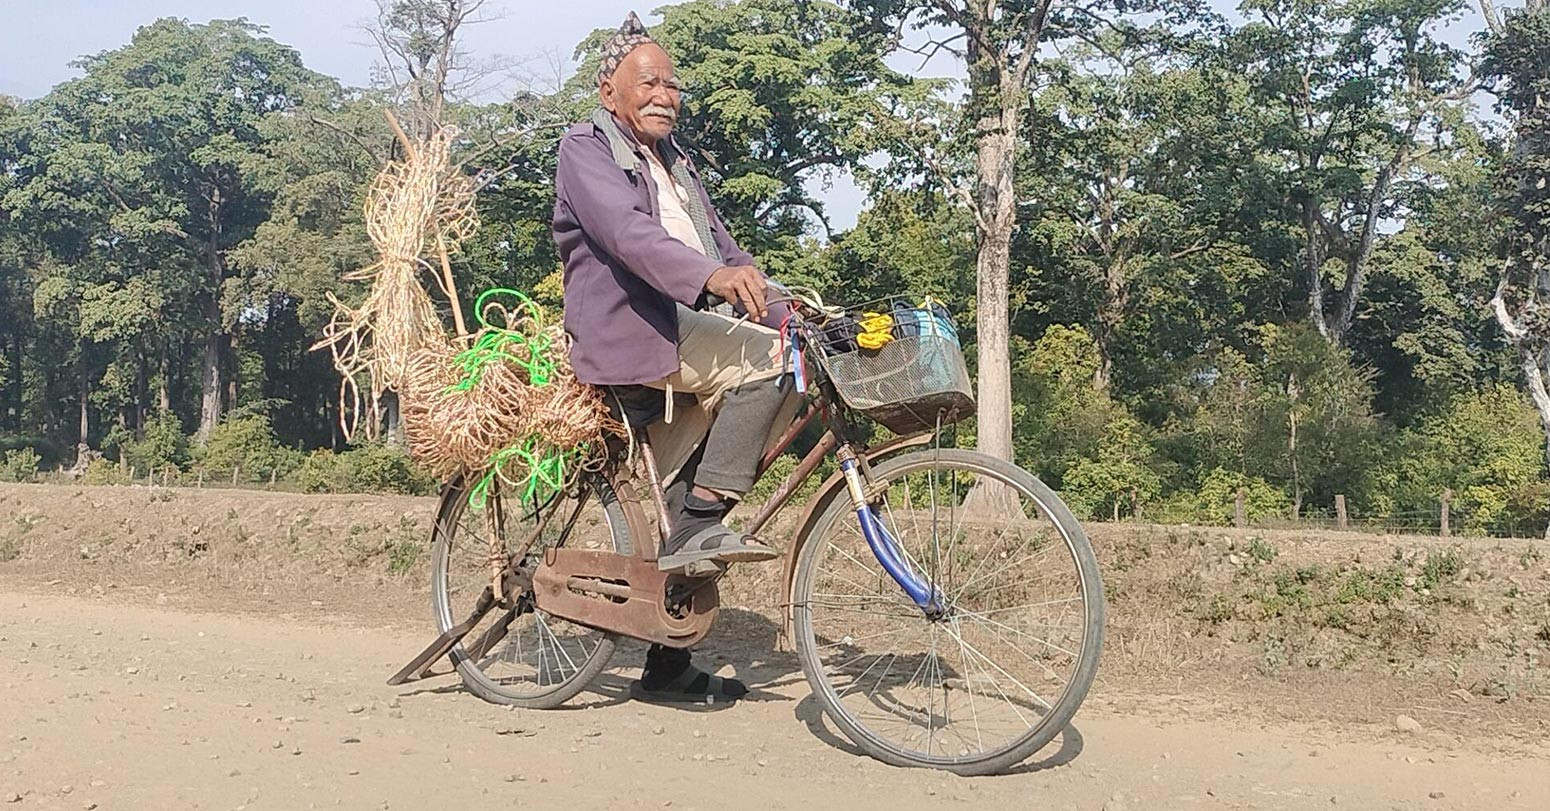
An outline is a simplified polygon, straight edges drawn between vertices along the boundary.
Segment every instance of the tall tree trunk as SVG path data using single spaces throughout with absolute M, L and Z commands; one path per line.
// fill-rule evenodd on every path
M 24 336 L 19 328 L 12 333 L 9 386 L 9 415 L 8 424 L 11 431 L 21 433 L 22 427 L 24 402 L 23 379 Z
M 224 330 L 220 299 L 225 273 L 224 258 L 221 253 L 219 241 L 222 230 L 221 213 L 224 199 L 218 187 L 209 192 L 208 218 L 210 225 L 210 236 L 204 249 L 209 287 L 209 298 L 206 302 L 204 315 L 209 332 L 206 337 L 202 360 L 200 421 L 195 438 L 201 442 L 206 441 L 224 413 L 223 404 L 224 384 L 222 361 L 230 342 Z
M 1113 353 L 1117 332 L 1125 317 L 1125 311 L 1128 306 L 1128 287 L 1126 279 L 1126 257 L 1122 255 L 1109 257 L 1105 270 L 1104 279 L 1105 296 L 1098 309 L 1094 339 L 1099 355 L 1099 364 L 1094 374 L 1094 386 L 1102 390 L 1111 384 L 1113 372 Z
M 171 411 L 170 384 L 171 367 L 169 363 L 167 346 L 164 342 L 160 349 L 158 362 L 159 366 L 157 388 L 157 402 L 159 413 L 165 414 Z
M 1004 460 L 1013 461 L 1012 400 L 1010 365 L 1010 317 L 1009 306 L 1011 241 L 1016 222 L 1014 170 L 1021 93 L 1001 67 L 997 67 L 995 84 L 976 84 L 978 98 L 970 102 L 983 111 L 977 126 L 975 204 L 978 212 L 977 295 L 976 335 L 978 351 L 977 417 L 977 450 Z M 984 508 L 999 513 L 1015 507 L 1014 493 L 1004 486 L 983 480 L 969 496 L 976 508 Z
M 1009 286 L 1011 241 L 1016 219 L 1013 177 L 1018 119 L 1016 88 L 996 87 L 997 103 L 991 104 L 980 121 L 976 149 L 976 200 L 983 219 L 976 262 L 977 280 L 978 411 L 978 450 L 1008 461 L 1013 457 L 1011 413 Z
M 206 337 L 202 356 L 200 422 L 195 436 L 201 442 L 207 440 L 223 413 L 222 407 L 223 381 L 221 362 L 225 336 L 218 329 L 213 331 Z
M 143 436 L 146 419 L 149 384 L 148 362 L 144 350 L 136 349 L 136 378 L 134 386 L 133 403 L 133 409 L 129 419 L 129 426 L 138 438 Z
M 78 450 L 79 454 L 78 465 L 85 456 L 86 452 L 90 447 L 90 423 L 89 406 L 90 384 L 83 352 L 83 357 L 78 366 L 79 401 L 78 428 Z
M 389 445 L 401 446 L 405 444 L 402 429 L 401 404 L 398 394 L 394 391 L 385 391 L 382 397 L 384 424 L 383 439 Z
M 1322 270 L 1326 253 L 1325 238 L 1318 220 L 1317 201 L 1309 200 L 1302 204 L 1302 224 L 1304 232 L 1304 246 L 1302 258 L 1306 282 L 1309 286 L 1309 310 L 1310 318 L 1320 335 L 1331 340 L 1330 327 L 1326 320 L 1324 299 L 1325 293 Z

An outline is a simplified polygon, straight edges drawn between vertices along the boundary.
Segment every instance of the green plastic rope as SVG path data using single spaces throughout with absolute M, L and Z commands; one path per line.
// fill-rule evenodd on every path
M 579 452 L 544 448 L 541 438 L 531 437 L 525 443 L 504 448 L 493 455 L 488 470 L 469 494 L 469 506 L 477 510 L 483 509 L 488 500 L 490 490 L 498 478 L 504 480 L 502 473 L 507 464 L 515 462 L 527 469 L 526 484 L 522 497 L 523 504 L 542 501 L 563 487 L 567 479 L 567 469 Z
M 486 368 L 492 363 L 507 362 L 515 364 L 527 371 L 529 385 L 546 386 L 554 379 L 556 366 L 549 354 L 553 344 L 552 338 L 542 333 L 532 335 L 510 328 L 510 324 L 495 325 L 489 322 L 486 315 L 486 303 L 493 295 L 507 295 L 515 297 L 520 302 L 514 311 L 528 310 L 534 317 L 542 313 L 541 308 L 527 296 L 519 291 L 506 288 L 492 288 L 479 295 L 475 305 L 476 317 L 482 328 L 473 346 L 455 355 L 452 362 L 463 372 L 459 382 L 449 387 L 444 393 L 469 391 L 478 384 Z

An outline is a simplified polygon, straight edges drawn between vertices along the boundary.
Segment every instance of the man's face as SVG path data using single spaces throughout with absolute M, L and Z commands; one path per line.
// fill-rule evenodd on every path
M 603 81 L 599 90 L 604 108 L 613 113 L 630 128 L 637 139 L 649 146 L 668 136 L 675 126 L 681 106 L 680 92 L 671 59 L 661 47 L 654 44 L 646 44 L 635 49 L 625 58 L 613 76 Z

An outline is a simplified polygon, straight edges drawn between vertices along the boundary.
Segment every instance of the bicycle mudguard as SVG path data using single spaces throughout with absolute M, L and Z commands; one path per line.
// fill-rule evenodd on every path
M 797 563 L 808 536 L 821 515 L 836 498 L 846 497 L 846 486 L 842 471 L 835 470 L 821 485 L 804 509 L 793 530 L 789 547 L 783 550 L 785 559 L 781 590 L 783 597 L 783 624 L 781 638 L 789 641 L 793 624 L 792 597 Z M 901 452 L 932 443 L 934 439 L 931 433 L 895 438 L 859 454 L 870 465 Z

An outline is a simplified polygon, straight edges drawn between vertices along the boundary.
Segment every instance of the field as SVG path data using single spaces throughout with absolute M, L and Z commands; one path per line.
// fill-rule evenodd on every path
M 394 690 L 383 680 L 430 639 L 424 541 L 434 501 L 420 498 L 308 496 L 250 491 L 2 485 L 0 493 L 0 797 L 26 808 L 409 808 L 430 803 L 508 807 L 553 801 L 626 808 L 825 807 L 1027 807 L 1031 798 L 1068 808 L 1550 808 L 1550 546 L 1543 542 L 1101 524 L 1091 527 L 1110 599 L 1109 638 L 1098 683 L 1071 732 L 1019 774 L 980 780 L 892 769 L 858 756 L 825 725 L 778 630 L 778 565 L 735 569 L 722 595 L 727 608 L 700 657 L 756 685 L 756 700 L 719 714 L 690 714 L 630 704 L 621 689 L 639 661 L 639 648 L 623 647 L 611 671 L 571 709 L 541 713 L 494 708 L 461 691 L 452 676 Z

